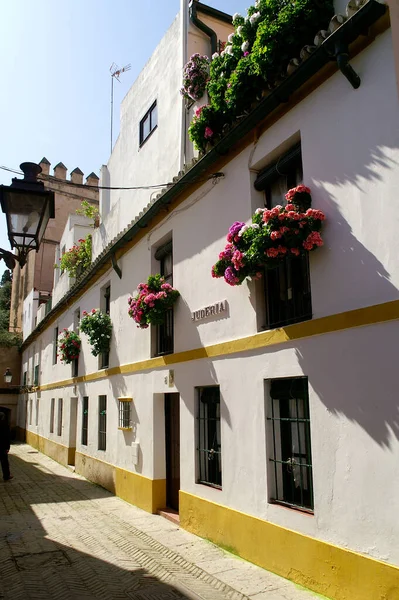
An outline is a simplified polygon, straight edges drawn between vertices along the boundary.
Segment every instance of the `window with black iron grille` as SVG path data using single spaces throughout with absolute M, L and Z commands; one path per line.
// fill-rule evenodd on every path
M 59 397 L 58 402 L 58 412 L 57 431 L 57 435 L 60 436 L 62 435 L 63 412 L 63 399 Z
M 266 328 L 273 328 L 280 327 L 312 318 L 311 292 L 309 260 L 308 255 L 298 257 L 290 256 L 279 262 L 275 268 L 265 270 L 264 276 L 266 313 Z M 299 143 L 277 161 L 260 172 L 255 182 L 255 188 L 259 191 L 265 191 L 265 206 L 270 209 L 278 205 L 286 205 L 285 194 L 289 189 L 298 185 L 302 182 L 303 176 L 301 152 L 301 147 Z
M 98 450 L 106 451 L 106 425 L 107 403 L 107 395 L 99 395 L 99 404 L 98 427 Z
M 84 398 L 83 396 L 82 418 L 82 422 L 81 441 L 82 445 L 86 445 L 87 447 L 88 439 L 88 417 L 89 401 L 89 397 L 85 396 Z
M 139 141 L 140 147 L 144 143 L 154 130 L 157 126 L 158 121 L 157 108 L 157 101 L 155 101 L 140 122 Z
M 80 308 L 79 308 L 74 311 L 74 315 L 73 330 L 75 333 L 79 334 L 80 326 Z M 77 359 L 73 359 L 71 365 L 71 375 L 72 377 L 76 377 L 78 376 L 79 364 L 79 356 Z
M 53 331 L 53 364 L 56 364 L 58 359 L 58 338 L 59 330 L 57 326 Z
M 309 400 L 308 395 L 308 378 L 288 378 L 272 380 L 270 384 L 269 414 L 268 419 L 270 426 L 268 433 L 272 436 L 270 447 L 272 456 L 268 457 L 271 470 L 272 492 L 270 501 L 310 511 L 314 509 L 312 466 L 310 432 Z
M 34 386 L 38 386 L 39 384 L 39 365 L 36 365 L 34 368 L 34 373 L 33 384 Z
M 102 312 L 108 315 L 110 314 L 110 305 L 111 287 L 112 286 L 108 285 L 101 289 L 101 299 L 100 303 Z M 101 369 L 109 367 L 109 350 L 108 352 L 104 352 L 99 355 L 99 368 Z
M 119 399 L 119 428 L 124 429 L 131 429 L 131 399 Z
M 173 306 L 166 312 L 165 321 L 162 325 L 157 325 L 157 336 L 156 355 L 163 355 L 173 353 L 174 349 L 174 315 Z M 173 285 L 173 253 L 172 240 L 155 251 L 155 257 L 160 263 L 160 273 L 164 278 L 166 283 Z
M 198 445 L 197 450 L 198 454 L 199 474 L 198 482 L 219 488 L 222 487 L 221 439 L 220 420 L 220 396 L 219 387 L 208 387 L 198 388 Z
M 55 398 L 51 398 L 50 413 L 50 433 L 54 433 L 54 429 L 55 411 Z

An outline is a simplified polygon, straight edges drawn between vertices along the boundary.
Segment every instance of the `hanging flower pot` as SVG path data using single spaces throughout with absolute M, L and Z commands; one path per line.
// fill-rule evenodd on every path
M 65 328 L 59 337 L 58 345 L 58 349 L 61 362 L 65 364 L 70 364 L 74 360 L 78 359 L 79 357 L 81 345 L 81 340 L 78 334 Z
M 158 274 L 148 278 L 147 283 L 140 283 L 138 286 L 138 291 L 137 295 L 128 299 L 129 308 L 128 313 L 141 329 L 148 328 L 149 324 L 156 325 L 164 324 L 167 311 L 171 308 L 179 296 L 179 292 L 166 282 L 162 276 Z
M 91 352 L 93 356 L 98 356 L 100 354 L 109 352 L 110 342 L 112 330 L 112 323 L 109 315 L 100 311 L 100 309 L 93 309 L 89 312 L 85 311 L 82 312 L 83 317 L 80 323 L 80 330 L 88 336 L 88 341 L 92 348 Z
M 223 277 L 228 284 L 232 286 L 240 285 L 248 277 L 259 277 L 263 268 L 273 268 L 288 256 L 300 256 L 323 245 L 323 241 L 320 234 L 322 223 L 326 218 L 322 211 L 310 208 L 311 202 L 311 190 L 302 184 L 286 192 L 287 203 L 285 207 L 279 205 L 271 209 L 258 208 L 252 218 L 252 224 L 247 225 L 243 222 L 236 222 L 230 227 L 225 248 L 219 255 L 219 259 L 212 268 L 212 276 L 216 278 Z

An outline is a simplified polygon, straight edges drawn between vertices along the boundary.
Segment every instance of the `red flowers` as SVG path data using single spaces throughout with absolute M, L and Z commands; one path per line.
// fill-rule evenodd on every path
M 68 364 L 75 360 L 79 358 L 81 343 L 80 337 L 73 331 L 64 328 L 62 333 L 60 336 L 58 345 L 59 349 L 59 353 L 61 362 L 65 364 Z

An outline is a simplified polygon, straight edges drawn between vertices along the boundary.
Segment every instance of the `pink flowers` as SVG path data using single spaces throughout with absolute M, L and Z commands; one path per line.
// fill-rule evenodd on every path
M 315 247 L 319 247 L 323 245 L 323 241 L 318 231 L 314 231 L 308 235 L 306 239 L 303 243 L 303 247 L 307 250 L 311 250 Z
M 285 207 L 278 205 L 270 209 L 266 208 L 258 208 L 253 215 L 251 225 L 236 221 L 230 227 L 227 237 L 228 242 L 223 250 L 219 255 L 219 259 L 212 268 L 212 277 L 216 278 L 223 277 L 228 284 L 233 286 L 239 285 L 248 277 L 256 279 L 262 268 L 273 268 L 287 257 L 298 257 L 323 245 L 323 241 L 320 232 L 325 217 L 322 211 L 310 208 L 311 199 L 309 187 L 302 185 L 287 192 L 287 203 Z
M 136 296 L 127 298 L 129 307 L 128 313 L 141 329 L 145 329 L 151 324 L 157 325 L 163 323 L 165 318 L 166 313 L 172 306 L 180 293 L 168 283 L 159 274 L 154 276 L 150 276 L 147 282 L 138 284 L 138 292 Z
M 209 140 L 210 139 L 213 137 L 214 133 L 210 127 L 208 125 L 205 129 L 204 138 Z

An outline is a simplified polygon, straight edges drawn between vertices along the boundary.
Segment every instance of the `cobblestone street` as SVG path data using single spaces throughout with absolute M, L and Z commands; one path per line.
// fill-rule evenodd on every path
M 181 529 L 161 517 L 148 514 L 120 500 L 101 488 L 92 484 L 29 446 L 24 444 L 11 446 L 10 462 L 14 480 L 0 484 L 0 598 L 16 600 L 37 599 L 92 599 L 179 600 L 183 599 L 232 600 L 311 600 L 315 595 L 289 582 L 235 557 L 213 545 Z

